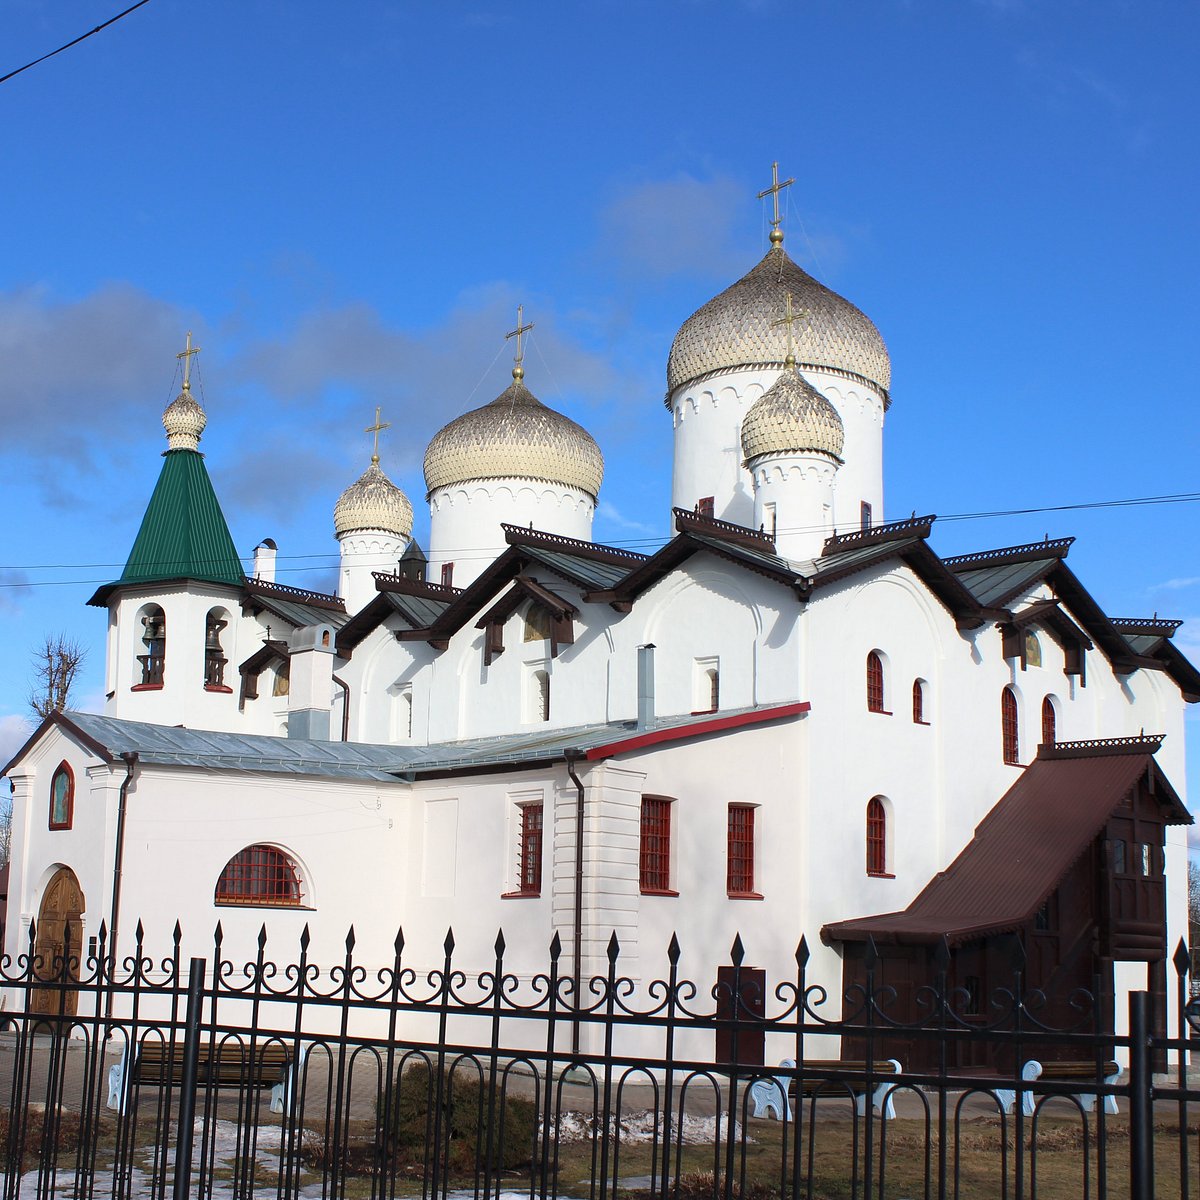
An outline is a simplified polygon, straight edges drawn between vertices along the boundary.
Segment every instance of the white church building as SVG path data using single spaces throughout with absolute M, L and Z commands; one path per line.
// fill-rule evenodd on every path
M 6 952 L 24 949 L 32 920 L 47 960 L 66 934 L 86 953 L 103 926 L 120 958 L 142 921 L 148 945 L 165 948 L 178 918 L 188 953 L 204 953 L 220 920 L 228 958 L 250 957 L 264 923 L 277 961 L 310 929 L 312 962 L 338 962 L 353 924 L 359 961 L 387 965 L 400 926 L 410 966 L 436 967 L 450 926 L 463 968 L 486 968 L 501 927 L 513 971 L 539 972 L 558 933 L 568 971 L 603 974 L 615 930 L 624 974 L 656 979 L 676 933 L 685 977 L 712 982 L 737 933 L 768 989 L 793 977 L 799 936 L 812 947 L 809 978 L 836 993 L 853 974 L 867 934 L 909 968 L 943 935 L 957 955 L 958 978 L 988 986 L 988 939 L 1017 935 L 1041 947 L 1042 978 L 1057 984 L 1100 970 L 1115 990 L 1165 990 L 1166 956 L 1186 929 L 1184 704 L 1200 699 L 1200 674 L 1171 643 L 1177 621 L 1109 617 L 1068 566 L 1071 538 L 942 558 L 931 545 L 932 516 L 886 522 L 882 470 L 891 363 L 872 320 L 792 262 L 777 225 L 764 259 L 684 322 L 669 351 L 665 402 L 674 436 L 672 538 L 649 556 L 591 541 L 604 458 L 585 429 L 535 399 L 518 356 L 510 388 L 441 429 L 424 455 L 431 528 L 427 555 L 412 543 L 413 504 L 373 461 L 331 507 L 342 559 L 336 596 L 277 583 L 274 543 L 261 543 L 246 574 L 198 449 L 206 418 L 188 383 L 163 415 L 168 450 L 123 574 L 90 600 L 107 614 L 105 713 L 55 713 L 6 767 L 15 799 Z M 1066 883 L 1083 870 L 1103 902 L 1081 911 Z

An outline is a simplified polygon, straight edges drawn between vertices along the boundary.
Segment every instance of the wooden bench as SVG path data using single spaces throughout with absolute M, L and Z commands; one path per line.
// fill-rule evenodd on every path
M 231 1038 L 212 1044 L 204 1039 L 198 1048 L 197 1086 L 228 1087 L 271 1090 L 270 1111 L 280 1113 L 286 1109 L 294 1074 L 294 1048 L 276 1041 L 251 1046 Z M 179 1087 L 183 1084 L 184 1044 L 149 1037 L 134 1048 L 126 1048 L 119 1063 L 110 1068 L 107 1107 L 123 1114 L 127 1111 L 136 1084 L 151 1087 Z
M 1031 1083 L 1039 1079 L 1053 1083 L 1095 1083 L 1098 1066 L 1096 1060 L 1053 1062 L 1043 1064 L 1036 1060 L 1028 1060 L 1021 1071 L 1022 1080 Z M 1015 1107 L 1016 1089 L 995 1089 L 995 1093 L 1005 1113 L 1012 1113 Z M 1073 1092 L 1085 1113 L 1094 1111 L 1097 1098 L 1097 1092 L 1081 1089 Z M 1100 1064 L 1104 1084 L 1115 1084 L 1120 1074 L 1120 1065 L 1108 1059 Z M 1025 1116 L 1033 1115 L 1038 1097 L 1033 1091 L 1025 1090 L 1022 1095 L 1022 1110 Z M 1105 1113 L 1118 1114 L 1116 1096 L 1104 1095 L 1103 1100 Z
M 841 1060 L 805 1060 L 803 1077 L 799 1080 L 791 1074 L 757 1079 L 750 1087 L 750 1096 L 754 1104 L 753 1117 L 767 1117 L 773 1112 L 776 1119 L 792 1118 L 791 1102 L 798 1082 L 803 1095 L 833 1098 L 849 1095 L 854 1097 L 856 1112 L 864 1114 L 869 1093 L 874 1108 L 885 1119 L 895 1118 L 892 1096 L 897 1079 L 902 1073 L 901 1064 L 895 1059 L 872 1062 L 868 1076 L 868 1065 L 865 1061 Z M 792 1071 L 796 1068 L 795 1060 L 785 1059 L 780 1064 L 781 1068 Z

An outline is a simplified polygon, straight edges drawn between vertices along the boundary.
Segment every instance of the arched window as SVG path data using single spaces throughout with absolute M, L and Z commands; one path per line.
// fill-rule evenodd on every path
M 887 875 L 887 816 L 883 800 L 879 797 L 873 797 L 868 803 L 866 815 L 866 870 L 868 875 L 878 876 Z
M 208 612 L 206 619 L 204 657 L 204 685 L 207 690 L 227 692 L 231 690 L 225 684 L 224 678 L 226 661 L 221 642 L 221 633 L 228 625 L 228 618 L 222 609 L 213 609 Z
M 146 609 L 141 618 L 143 629 L 142 640 L 144 652 L 137 656 L 141 676 L 135 687 L 145 689 L 161 688 L 163 684 L 165 664 L 166 638 L 166 624 L 164 611 L 158 605 L 151 605 Z
M 1056 710 L 1052 697 L 1048 695 L 1043 699 L 1041 716 L 1042 734 L 1042 745 L 1054 745 L 1056 740 Z
M 545 722 L 550 721 L 550 679 L 547 671 L 535 671 L 532 678 L 533 691 L 532 698 L 533 720 Z
M 1003 759 L 1004 763 L 1016 765 L 1019 763 L 1018 707 L 1016 697 L 1012 687 L 1004 687 L 1001 700 Z
M 925 684 L 923 680 L 917 678 L 912 685 L 912 706 L 913 722 L 917 724 L 929 724 L 925 712 Z
M 717 668 L 709 668 L 706 673 L 706 677 L 708 688 L 709 709 L 714 712 L 718 711 L 720 698 L 719 671 Z
M 879 653 L 873 650 L 868 654 L 866 664 L 867 702 L 868 711 L 882 713 L 886 711 L 884 705 L 884 671 L 882 658 Z
M 218 881 L 214 898 L 216 904 L 263 906 L 299 906 L 303 900 L 300 873 L 296 863 L 280 848 L 258 843 L 239 851 L 225 866 Z
M 49 810 L 49 829 L 54 830 L 63 830 L 72 828 L 73 813 L 74 777 L 70 766 L 64 761 L 56 769 L 51 780 Z

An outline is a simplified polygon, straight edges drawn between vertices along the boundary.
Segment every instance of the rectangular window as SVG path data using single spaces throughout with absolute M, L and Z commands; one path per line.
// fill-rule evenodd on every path
M 732 896 L 756 896 L 755 887 L 754 846 L 755 836 L 755 806 L 740 804 L 729 804 L 728 811 L 727 851 L 727 893 Z
M 714 517 L 714 496 L 708 496 L 698 499 L 696 507 L 696 514 L 701 517 L 711 519 Z
M 522 805 L 519 853 L 519 892 L 525 895 L 539 895 L 541 890 L 543 847 L 543 806 L 540 802 Z
M 872 507 L 870 503 L 863 501 L 860 506 L 860 525 L 861 529 L 866 530 L 872 528 Z
M 442 586 L 452 586 L 454 562 L 446 562 L 441 565 L 441 582 Z
M 777 530 L 777 507 L 775 503 L 764 503 L 762 514 L 762 531 L 772 538 L 775 538 Z
M 643 893 L 674 894 L 670 887 L 670 834 L 672 801 L 667 798 L 644 796 L 641 803 L 640 849 L 640 889 Z

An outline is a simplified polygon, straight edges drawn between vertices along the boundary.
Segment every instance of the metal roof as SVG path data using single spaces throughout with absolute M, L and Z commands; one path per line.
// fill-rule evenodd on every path
M 337 630 L 351 618 L 348 613 L 323 606 L 319 607 L 256 592 L 253 598 L 255 604 L 276 615 L 298 628 L 314 625 L 327 624 Z
M 110 760 L 134 752 L 144 764 L 265 773 L 278 773 L 394 782 L 403 778 L 563 760 L 566 749 L 577 749 L 593 760 L 633 749 L 643 740 L 646 744 L 708 734 L 796 715 L 808 706 L 798 703 L 755 707 L 704 714 L 660 717 L 640 729 L 634 720 L 591 724 L 566 728 L 532 730 L 511 735 L 423 745 L 389 745 L 284 738 L 172 727 L 76 712 L 57 714 L 50 720 L 81 736 L 94 751 Z M 40 735 L 40 729 L 8 765 L 13 766 Z
M 981 604 L 990 607 L 1001 605 L 1040 581 L 1060 560 L 1056 557 L 1037 560 L 1003 563 L 976 570 L 956 570 L 957 577 Z
M 379 593 L 386 597 L 388 605 L 406 620 L 412 628 L 420 629 L 427 628 L 449 607 L 449 601 L 430 597 L 393 592 Z
M 627 575 L 633 567 L 638 566 L 638 560 L 621 563 L 605 562 L 559 550 L 551 550 L 535 545 L 523 544 L 520 549 L 525 556 L 540 563 L 560 575 L 586 588 L 606 589 L 613 586 Z
M 979 824 L 971 841 L 945 871 L 938 873 L 904 911 L 834 923 L 822 929 L 822 939 L 932 942 L 946 935 L 954 944 L 1017 929 L 1029 921 L 1107 822 L 1113 810 L 1147 772 L 1154 772 L 1156 799 L 1165 807 L 1168 824 L 1191 823 L 1192 818 L 1155 763 L 1149 747 L 1157 748 L 1161 738 L 1135 738 L 1062 745 L 1037 758 Z
M 128 584 L 188 578 L 220 582 L 238 586 L 245 580 L 242 565 L 200 453 L 192 450 L 168 450 L 162 468 L 119 583 Z

